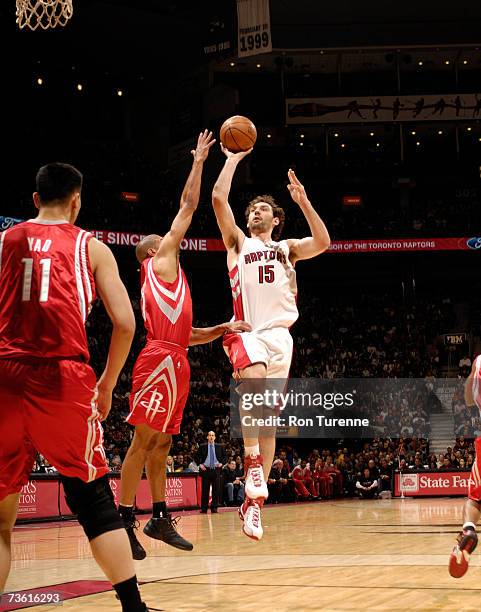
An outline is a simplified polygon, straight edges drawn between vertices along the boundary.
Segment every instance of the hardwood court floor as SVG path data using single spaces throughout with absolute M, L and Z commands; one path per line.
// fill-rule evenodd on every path
M 474 553 L 468 574 L 461 580 L 452 579 L 447 573 L 447 560 L 460 524 L 464 499 L 442 498 L 368 501 L 346 500 L 266 507 L 263 513 L 264 539 L 257 543 L 241 534 L 241 523 L 236 512 L 221 512 L 215 515 L 192 514 L 182 517 L 178 530 L 195 544 L 192 553 L 179 551 L 146 537 L 140 531 L 140 538 L 148 553 L 147 559 L 135 563 L 143 597 L 149 606 L 169 612 L 228 611 L 395 610 L 479 610 L 481 606 L 481 554 Z M 40 606 L 34 609 L 68 612 L 91 610 L 102 612 L 121 610 L 109 585 L 93 561 L 86 541 L 76 522 L 61 525 L 20 527 L 14 534 L 12 572 L 6 588 L 10 591 L 64 584 L 51 589 L 75 593 L 77 597 L 64 602 L 63 607 Z

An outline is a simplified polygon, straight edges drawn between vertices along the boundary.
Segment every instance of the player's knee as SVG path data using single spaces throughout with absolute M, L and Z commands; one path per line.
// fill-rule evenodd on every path
M 156 449 L 158 452 L 162 452 L 166 454 L 167 454 L 171 447 L 172 441 L 172 436 L 169 434 L 163 434 L 163 433 L 158 435 L 156 442 Z
M 109 485 L 107 475 L 89 483 L 84 482 L 78 478 L 61 477 L 62 481 L 68 506 L 77 517 L 87 537 L 91 540 L 107 532 L 124 528 L 123 522 L 115 506 L 113 494 Z
M 142 453 L 146 455 L 150 453 L 157 445 L 159 438 L 161 434 L 159 432 L 151 431 L 142 431 L 137 429 L 135 433 L 131 448 L 131 452 Z

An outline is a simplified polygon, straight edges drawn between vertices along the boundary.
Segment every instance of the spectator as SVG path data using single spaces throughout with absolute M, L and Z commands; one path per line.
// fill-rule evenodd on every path
M 222 470 L 224 489 L 227 499 L 227 506 L 240 505 L 244 500 L 244 484 L 242 481 L 243 475 L 238 472 L 235 460 L 231 460 Z
M 389 465 L 386 459 L 381 460 L 381 466 L 379 470 L 379 482 L 380 486 L 379 487 L 380 491 L 392 491 L 392 472 L 393 474 L 392 466 Z
M 310 470 L 305 460 L 299 459 L 299 464 L 294 467 L 291 476 L 294 483 L 296 493 L 299 499 L 304 500 L 313 499 L 316 495 L 316 491 Z
M 284 467 L 284 462 L 278 457 L 273 463 L 267 483 L 268 485 L 269 494 L 268 503 L 276 503 L 293 501 L 295 499 L 295 495 L 293 491 L 293 484 L 292 479 L 289 479 L 289 469 Z
M 373 499 L 377 496 L 378 488 L 378 481 L 374 479 L 370 476 L 369 468 L 364 468 L 362 476 L 356 481 L 356 489 L 358 490 L 359 498 L 364 499 Z
M 196 463 L 199 465 L 202 483 L 201 513 L 207 513 L 210 487 L 212 487 L 211 508 L 211 513 L 217 513 L 219 500 L 220 478 L 222 465 L 226 462 L 226 456 L 225 451 L 222 445 L 215 442 L 216 436 L 214 431 L 209 431 L 207 437 L 208 442 L 200 445 L 195 458 Z
M 170 455 L 168 455 L 166 459 L 166 469 L 167 473 L 172 473 L 175 471 L 174 468 L 174 464 L 173 457 Z

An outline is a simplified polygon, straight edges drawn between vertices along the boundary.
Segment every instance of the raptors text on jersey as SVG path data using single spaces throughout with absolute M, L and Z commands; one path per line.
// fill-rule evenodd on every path
M 89 356 L 85 327 L 85 323 L 92 302 L 95 298 L 95 287 L 88 254 L 88 244 L 91 234 L 65 221 L 31 220 L 8 229 L 0 234 L 0 359 L 57 358 L 80 358 L 88 362 Z
M 289 328 L 298 318 L 298 311 L 296 303 L 297 289 L 295 269 L 289 259 L 289 248 L 285 240 L 278 242 L 271 241 L 266 244 L 258 238 L 245 237 L 237 263 L 229 273 L 234 305 L 234 316 L 236 320 L 244 320 L 251 324 L 253 331 L 281 327 Z

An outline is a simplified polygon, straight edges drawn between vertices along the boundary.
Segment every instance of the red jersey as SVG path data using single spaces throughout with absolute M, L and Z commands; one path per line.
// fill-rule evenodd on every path
M 19 360 L 33 357 L 46 358 L 82 358 L 88 362 L 89 356 L 85 326 L 91 303 L 95 298 L 95 287 L 88 254 L 88 244 L 91 234 L 65 221 L 49 221 L 31 220 L 8 229 L 0 234 L 0 359 L 10 359 Z
M 179 266 L 176 280 L 170 283 L 162 281 L 154 271 L 153 264 L 153 258 L 149 258 L 143 261 L 141 270 L 142 282 L 141 299 L 143 319 L 148 333 L 147 341 L 156 340 L 177 344 L 186 349 L 188 347 L 192 326 L 193 315 L 192 308 L 192 301 L 189 286 L 182 268 Z

